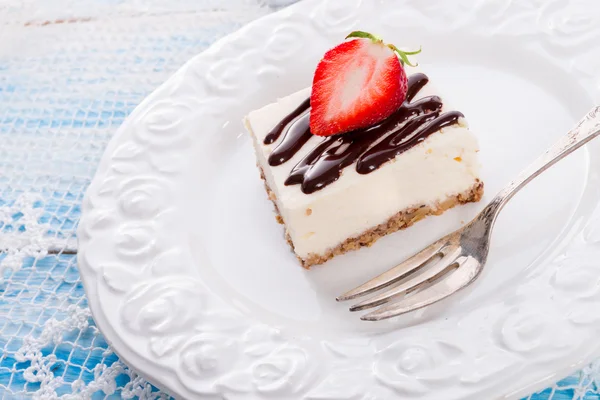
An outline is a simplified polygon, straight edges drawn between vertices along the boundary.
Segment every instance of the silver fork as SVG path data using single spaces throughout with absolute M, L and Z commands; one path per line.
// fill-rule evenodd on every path
M 362 320 L 375 321 L 394 317 L 432 304 L 449 296 L 470 284 L 479 276 L 487 260 L 491 235 L 497 216 L 505 204 L 524 186 L 547 169 L 566 156 L 600 135 L 600 106 L 596 106 L 566 135 L 558 141 L 498 194 L 472 221 L 460 229 L 438 240 L 405 261 L 362 285 L 338 297 L 336 301 L 346 301 L 389 288 L 351 307 L 352 312 L 380 306 L 377 310 L 362 316 Z

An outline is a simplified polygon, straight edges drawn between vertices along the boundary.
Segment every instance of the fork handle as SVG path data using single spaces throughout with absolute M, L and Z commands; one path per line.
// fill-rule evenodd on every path
M 532 180 L 557 162 L 584 145 L 596 137 L 600 135 L 600 106 L 596 106 L 570 131 L 560 139 L 543 154 L 537 159 L 516 178 L 497 194 L 487 207 L 488 211 L 497 214 L 510 199 L 523 187 Z

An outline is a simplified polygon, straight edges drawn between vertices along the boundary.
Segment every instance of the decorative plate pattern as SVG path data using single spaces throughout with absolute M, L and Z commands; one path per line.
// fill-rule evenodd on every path
M 120 356 L 157 385 L 182 398 L 391 399 L 397 398 L 444 399 L 516 398 L 541 387 L 599 356 L 600 315 L 591 311 L 600 309 L 600 276 L 596 261 L 600 255 L 600 210 L 589 209 L 583 226 L 572 227 L 570 238 L 520 276 L 512 288 L 483 301 L 473 309 L 435 321 L 435 328 L 414 326 L 406 330 L 389 329 L 376 335 L 362 332 L 334 336 L 306 334 L 259 319 L 235 306 L 206 281 L 198 255 L 200 244 L 190 238 L 191 233 L 184 229 L 190 198 L 184 184 L 192 167 L 217 165 L 203 149 L 227 145 L 232 138 L 218 136 L 224 124 L 237 121 L 248 111 L 309 82 L 311 68 L 325 49 L 350 30 L 359 27 L 395 37 L 425 28 L 432 35 L 468 36 L 511 43 L 522 42 L 522 48 L 543 59 L 551 66 L 577 75 L 578 82 L 598 101 L 600 53 L 597 7 L 573 7 L 565 1 L 463 1 L 428 4 L 416 1 L 380 1 L 377 6 L 365 0 L 309 0 L 252 23 L 188 62 L 134 111 L 112 139 L 83 203 L 83 216 L 78 230 L 80 271 L 96 322 Z M 284 76 L 286 83 L 265 93 L 264 88 L 280 85 Z M 293 62 L 302 52 L 302 62 Z

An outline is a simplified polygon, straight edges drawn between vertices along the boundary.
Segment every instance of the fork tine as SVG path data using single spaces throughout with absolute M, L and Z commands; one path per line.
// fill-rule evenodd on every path
M 408 274 L 420 267 L 440 252 L 445 242 L 441 240 L 439 240 L 419 252 L 396 266 L 354 289 L 347 292 L 336 298 L 337 301 L 344 301 L 353 299 L 371 293 L 375 291 L 389 286 L 397 282 Z
M 412 296 L 407 298 L 383 307 L 361 317 L 362 320 L 369 321 L 376 321 L 393 317 L 430 305 L 447 297 L 470 284 L 478 275 L 482 268 L 480 263 L 472 257 L 462 257 L 459 261 L 459 267 L 441 281 L 422 291 Z
M 398 286 L 387 290 L 351 307 L 349 311 L 358 311 L 384 304 L 402 295 L 407 292 L 416 288 L 424 283 L 433 279 L 446 270 L 454 263 L 455 263 L 460 255 L 461 249 L 458 245 L 445 247 L 439 251 L 443 254 L 443 257 L 423 273 L 415 276 Z

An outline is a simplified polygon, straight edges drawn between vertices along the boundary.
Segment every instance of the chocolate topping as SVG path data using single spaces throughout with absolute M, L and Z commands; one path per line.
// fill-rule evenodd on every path
M 310 131 L 309 124 L 310 117 L 309 100 L 307 100 L 301 105 L 305 107 L 303 111 L 300 107 L 295 111 L 302 111 L 292 122 L 283 127 L 287 129 L 281 141 L 270 155 L 268 161 L 271 166 L 276 166 L 284 163 L 294 156 L 313 135 Z M 281 133 L 282 128 L 277 131 L 272 131 L 273 136 L 282 134 Z
M 326 137 L 291 170 L 290 175 L 285 182 L 286 185 L 301 184 L 302 192 L 309 194 L 321 189 L 339 178 L 344 168 L 356 162 L 356 171 L 361 174 L 367 174 L 424 140 L 430 135 L 442 128 L 456 123 L 463 114 L 456 111 L 441 113 L 443 102 L 438 96 L 424 97 L 413 103 L 413 99 L 428 82 L 426 74 L 418 73 L 409 77 L 406 101 L 390 116 L 381 122 L 370 127 L 356 130 L 343 134 Z M 271 166 L 281 165 L 293 157 L 312 136 L 309 126 L 310 112 L 310 103 L 308 98 L 290 114 L 283 119 L 266 137 L 264 143 L 269 144 L 273 143 L 284 133 L 283 137 L 270 156 L 268 161 Z
M 295 110 L 276 125 L 276 127 L 272 129 L 272 131 L 267 134 L 264 140 L 264 144 L 266 145 L 274 143 L 279 137 L 284 129 L 295 119 L 301 114 L 308 110 L 310 105 L 310 99 L 307 99 L 298 106 Z

